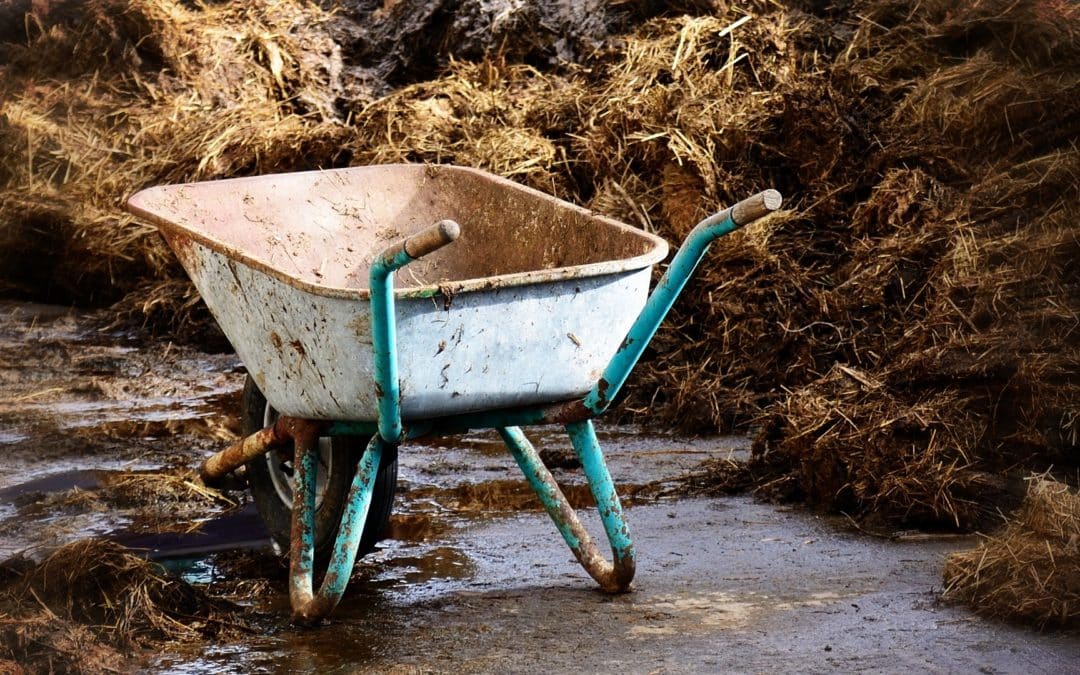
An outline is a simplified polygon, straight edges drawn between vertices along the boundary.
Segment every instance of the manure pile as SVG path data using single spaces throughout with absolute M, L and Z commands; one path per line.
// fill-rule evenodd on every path
M 293 170 L 399 161 L 458 163 L 497 173 L 678 241 L 703 215 L 768 186 L 782 190 L 790 209 L 718 243 L 632 379 L 623 415 L 692 431 L 758 428 L 750 472 L 760 494 L 806 501 L 889 523 L 975 528 L 1019 493 L 1009 476 L 1076 465 L 1080 433 L 1080 241 L 1080 148 L 1080 6 L 1070 0 L 858 1 L 823 7 L 811 2 L 592 1 L 589 21 L 545 15 L 540 3 L 509 3 L 502 14 L 477 1 L 357 3 L 331 11 L 296 0 L 200 5 L 162 0 L 51 2 L 0 48 L 0 283 L 6 296 L 110 305 L 174 336 L 205 330 L 208 320 L 194 292 L 155 234 L 121 213 L 125 195 L 150 184 Z M 423 39 L 393 40 L 395 28 Z

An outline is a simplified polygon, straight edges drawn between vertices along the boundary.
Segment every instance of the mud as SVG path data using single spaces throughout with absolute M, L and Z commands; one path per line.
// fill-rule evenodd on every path
M 971 546 L 972 538 L 921 535 L 898 542 L 867 536 L 839 520 L 754 502 L 746 496 L 678 497 L 703 466 L 745 461 L 749 449 L 745 438 L 688 438 L 601 425 L 599 436 L 622 494 L 638 552 L 638 575 L 632 593 L 612 596 L 597 592 L 517 478 L 518 470 L 494 433 L 475 433 L 402 448 L 399 493 L 386 542 L 359 563 L 346 596 L 328 624 L 311 631 L 288 626 L 287 568 L 274 552 L 253 508 L 237 493 L 225 501 L 184 496 L 185 472 L 234 435 L 233 412 L 243 373 L 232 355 L 209 355 L 100 330 L 98 317 L 27 305 L 0 307 L 0 449 L 8 460 L 0 471 L 0 558 L 20 551 L 45 552 L 58 544 L 98 534 L 137 550 L 199 588 L 238 604 L 255 631 L 133 654 L 125 668 L 165 672 L 397 672 L 594 671 L 661 672 L 886 670 L 1065 672 L 1080 662 L 1080 638 L 1073 634 L 1044 635 L 974 617 L 966 609 L 939 604 L 944 555 Z M 550 458 L 568 458 L 570 446 L 557 428 L 529 430 L 530 440 Z M 579 506 L 588 507 L 580 472 L 569 462 L 552 461 L 555 476 Z M 138 489 L 122 500 L 111 490 L 161 474 L 157 496 Z M 593 532 L 600 530 L 595 510 L 583 508 L 584 521 Z
M 220 645 L 201 656 L 168 654 L 151 665 L 165 672 L 443 672 L 569 671 L 685 672 L 964 671 L 999 672 L 1070 672 L 1080 654 L 1080 644 L 1074 635 L 1042 635 L 974 618 L 963 609 L 941 606 L 937 600 L 940 564 L 946 553 L 969 543 L 950 538 L 899 544 L 845 531 L 840 523 L 739 498 L 697 499 L 637 506 L 629 510 L 640 554 L 640 569 L 634 592 L 619 596 L 604 596 L 581 574 L 542 514 L 461 518 L 443 541 L 422 543 L 391 541 L 360 565 L 349 591 L 330 623 L 313 632 L 281 627 L 238 645 Z M 283 588 L 277 587 L 261 600 L 265 608 L 284 610 Z
M 0 302 L 0 449 L 6 461 L 0 466 L 0 559 L 29 548 L 40 552 L 78 538 L 127 530 L 191 529 L 193 524 L 230 507 L 227 502 L 214 503 L 183 492 L 166 498 L 160 485 L 139 493 L 135 488 L 140 478 L 180 477 L 192 467 L 192 460 L 234 438 L 238 426 L 233 413 L 244 377 L 238 360 L 232 354 L 207 354 L 169 343 L 149 343 L 131 334 L 109 330 L 109 316 L 42 305 Z
M 358 63 L 349 74 L 362 80 L 398 85 L 429 77 L 452 58 L 477 58 L 496 51 L 505 57 L 541 65 L 575 61 L 584 54 L 599 47 L 614 20 L 606 11 L 606 3 L 599 0 L 580 0 L 539 3 L 499 0 L 396 0 L 381 4 L 360 0 L 344 2 L 344 15 L 353 21 L 337 23 L 347 53 Z

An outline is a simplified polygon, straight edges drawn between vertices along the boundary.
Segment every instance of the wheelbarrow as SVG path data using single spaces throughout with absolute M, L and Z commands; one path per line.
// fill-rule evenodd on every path
M 635 574 L 635 548 L 591 421 L 609 406 L 713 240 L 780 207 L 780 193 L 769 189 L 703 220 L 691 232 L 650 295 L 651 267 L 667 257 L 664 240 L 504 179 L 471 169 L 451 166 L 389 165 L 263 176 L 149 188 L 129 198 L 128 209 L 158 226 L 247 368 L 242 413 L 246 437 L 204 462 L 200 472 L 207 485 L 221 482 L 243 465 L 257 508 L 276 542 L 290 554 L 290 596 L 295 623 L 315 623 L 333 610 L 343 594 L 357 557 L 371 549 L 389 520 L 400 444 L 411 439 L 491 428 L 497 430 L 575 557 L 604 592 L 626 592 Z M 564 425 L 596 502 L 613 558 L 606 560 L 520 427 L 541 424 Z M 319 588 L 314 585 L 316 562 L 327 565 Z

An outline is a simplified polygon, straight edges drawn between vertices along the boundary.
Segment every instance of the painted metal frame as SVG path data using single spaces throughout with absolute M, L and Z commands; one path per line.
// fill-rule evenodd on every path
M 206 461 L 201 470 L 204 481 L 212 483 L 264 452 L 292 441 L 295 449 L 294 503 L 290 557 L 290 595 L 295 623 L 312 624 L 325 617 L 339 602 L 352 571 L 382 456 L 409 438 L 457 433 L 480 428 L 496 429 L 575 557 L 605 593 L 627 592 L 635 572 L 635 554 L 627 523 L 591 421 L 610 406 L 658 328 L 714 240 L 780 207 L 780 193 L 769 189 L 703 220 L 691 231 L 595 386 L 583 399 L 522 408 L 460 414 L 443 418 L 402 423 L 392 272 L 454 241 L 461 230 L 455 222 L 443 221 L 382 252 L 370 270 L 371 315 L 378 422 L 323 422 L 283 417 L 276 424 L 246 438 Z M 358 435 L 371 437 L 353 480 L 329 565 L 317 593 L 314 589 L 314 525 L 317 443 L 320 435 Z M 555 423 L 564 424 L 595 500 L 612 554 L 610 563 L 603 555 L 519 426 Z

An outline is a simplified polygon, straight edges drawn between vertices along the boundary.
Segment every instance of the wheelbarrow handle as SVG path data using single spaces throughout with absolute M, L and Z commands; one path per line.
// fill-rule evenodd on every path
M 781 207 L 782 195 L 774 189 L 767 189 L 704 219 L 693 228 L 673 258 L 620 347 L 607 366 L 596 384 L 583 400 L 584 407 L 593 415 L 600 415 L 608 408 L 691 276 L 702 260 L 712 241 L 754 221 Z
M 442 220 L 427 228 L 386 249 L 377 257 L 372 269 L 372 283 L 375 283 L 374 275 L 387 275 L 413 261 L 431 253 L 453 242 L 460 236 L 461 230 L 460 226 L 454 220 Z
M 443 220 L 391 246 L 375 259 L 370 270 L 370 305 L 376 398 L 378 410 L 378 435 L 389 444 L 398 444 L 402 439 L 404 430 L 401 422 L 400 389 L 398 373 L 395 318 L 393 290 L 393 272 L 415 260 L 453 242 L 460 236 L 461 227 L 453 220 Z

